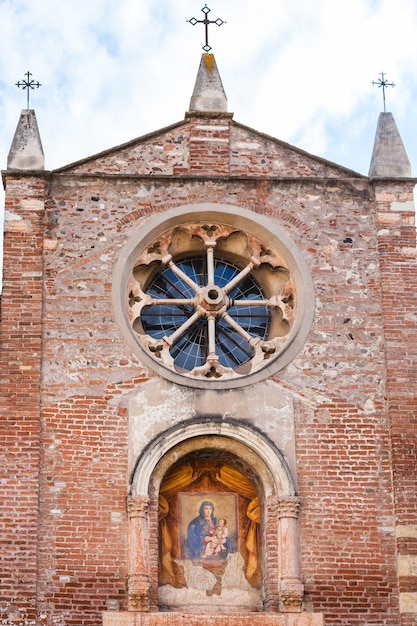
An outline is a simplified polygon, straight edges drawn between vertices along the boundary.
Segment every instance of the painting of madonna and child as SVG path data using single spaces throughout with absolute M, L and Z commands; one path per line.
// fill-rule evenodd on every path
M 237 510 L 237 499 L 235 495 L 223 494 L 204 494 L 210 499 L 202 500 L 201 494 L 185 494 L 179 494 L 179 504 L 181 525 L 180 529 L 181 551 L 184 558 L 194 561 L 215 562 L 225 559 L 238 549 L 238 530 L 236 526 Z M 189 517 L 198 509 L 198 514 L 195 518 L 188 522 Z M 216 501 L 216 515 L 214 503 Z
M 218 608 L 222 605 L 257 610 L 260 606 L 260 509 L 258 497 L 252 485 L 250 489 L 240 474 L 230 467 L 223 466 L 215 472 L 216 480 L 204 481 L 206 486 L 213 486 L 212 491 L 179 491 L 172 493 L 173 489 L 160 488 L 165 495 L 160 495 L 160 530 L 159 603 L 161 608 L 185 610 L 200 605 Z M 232 486 L 238 485 L 243 493 L 225 490 L 225 484 Z M 187 482 L 181 474 L 181 484 Z

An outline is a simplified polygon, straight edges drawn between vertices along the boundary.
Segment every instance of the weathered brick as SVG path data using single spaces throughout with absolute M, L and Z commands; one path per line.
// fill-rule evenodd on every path
M 409 215 L 412 181 L 372 181 L 240 125 L 227 116 L 189 116 L 185 121 L 63 169 L 31 176 L 16 172 L 6 173 L 6 211 L 1 329 L 1 423 L 4 452 L 4 506 L 0 532 L 4 547 L 0 609 L 10 615 L 49 626 L 55 623 L 99 625 L 108 600 L 118 600 L 121 611 L 127 610 L 128 528 L 126 497 L 129 484 L 129 403 L 134 394 L 156 378 L 127 346 L 115 321 L 112 300 L 113 269 L 124 243 L 145 225 L 149 217 L 186 204 L 218 203 L 266 216 L 284 228 L 304 256 L 315 284 L 316 314 L 309 340 L 295 360 L 269 382 L 292 399 L 298 492 L 303 501 L 299 521 L 302 573 L 306 589 L 305 610 L 324 613 L 325 623 L 334 626 L 363 625 L 410 626 L 416 622 L 409 611 L 400 615 L 400 599 L 409 608 L 417 588 L 413 576 L 397 577 L 397 555 L 416 555 L 415 536 L 396 534 L 395 528 L 416 526 L 416 432 L 417 282 L 414 227 Z M 269 571 L 265 585 L 269 614 L 278 607 L 279 549 L 273 534 L 275 519 L 269 519 L 265 532 Z M 158 579 L 156 493 L 152 493 L 149 548 L 151 578 Z M 157 610 L 157 588 L 151 587 L 151 609 Z

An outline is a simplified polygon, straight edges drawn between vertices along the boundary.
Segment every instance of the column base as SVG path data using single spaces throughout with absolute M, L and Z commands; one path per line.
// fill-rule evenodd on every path
M 304 595 L 304 586 L 297 578 L 292 580 L 284 580 L 280 582 L 279 605 L 280 610 L 284 613 L 300 613 L 301 611 L 302 603 Z

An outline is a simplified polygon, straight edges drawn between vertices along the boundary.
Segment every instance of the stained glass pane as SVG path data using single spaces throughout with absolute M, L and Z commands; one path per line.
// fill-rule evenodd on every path
M 176 366 L 189 372 L 196 367 L 204 365 L 208 354 L 208 319 L 203 315 L 193 325 L 185 329 L 170 350 Z M 196 311 L 192 304 L 171 303 L 147 306 L 142 310 L 141 319 L 144 331 L 154 339 L 168 337 L 181 327 Z M 216 354 L 223 366 L 235 368 L 249 361 L 253 355 L 247 339 L 219 315 L 216 319 Z M 247 305 L 237 306 L 232 303 L 227 312 L 240 327 L 252 337 L 267 338 L 270 321 L 270 310 L 264 305 Z M 160 300 L 166 299 L 185 300 L 196 296 L 193 288 L 180 276 L 169 268 L 156 275 L 147 289 L 147 293 Z M 253 277 L 249 274 L 243 278 L 229 294 L 230 300 L 263 300 L 265 296 Z M 195 258 L 179 262 L 175 265 L 200 287 L 207 286 L 206 262 L 204 258 Z M 214 285 L 224 288 L 242 269 L 217 258 L 214 263 Z

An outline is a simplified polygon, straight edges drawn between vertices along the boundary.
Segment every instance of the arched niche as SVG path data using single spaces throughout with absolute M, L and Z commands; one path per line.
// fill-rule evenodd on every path
M 304 588 L 300 579 L 299 542 L 297 521 L 300 503 L 295 491 L 291 474 L 283 456 L 267 438 L 250 428 L 234 423 L 213 420 L 202 423 L 188 423 L 167 432 L 153 442 L 138 460 L 133 476 L 128 504 L 129 522 L 129 556 L 128 601 L 129 609 L 137 611 L 164 610 L 187 612 L 216 611 L 269 611 L 300 612 Z M 192 518 L 196 521 L 203 504 L 208 502 L 220 512 L 228 510 L 229 528 L 234 544 L 227 555 L 227 568 L 208 567 L 204 555 L 197 557 L 184 551 Z M 248 563 L 244 547 L 249 531 L 257 547 L 254 557 L 259 570 L 255 582 L 247 575 Z M 162 579 L 163 560 L 168 557 L 168 568 L 174 563 L 182 572 L 177 584 Z M 170 528 L 167 521 L 163 522 L 171 504 L 166 502 L 168 495 L 175 503 L 178 526 Z M 163 543 L 168 531 L 168 545 L 177 537 L 171 556 Z M 208 461 L 207 470 L 202 478 L 198 473 L 203 458 Z M 212 530 L 218 532 L 217 510 Z M 181 488 L 169 488 L 176 480 Z M 207 489 L 200 483 L 199 479 L 207 481 Z M 236 518 L 233 512 L 233 502 L 236 502 Z
M 159 487 L 160 482 L 169 467 L 180 454 L 184 454 L 205 444 L 200 438 L 209 437 L 212 446 L 214 437 L 216 437 L 216 445 L 220 448 L 229 446 L 231 442 L 237 452 L 244 454 L 244 458 L 251 459 L 253 463 L 262 463 L 265 474 L 265 494 L 274 493 L 280 496 L 295 496 L 295 489 L 290 470 L 282 454 L 266 437 L 252 429 L 237 423 L 229 421 L 210 420 L 202 422 L 188 422 L 165 432 L 155 440 L 139 458 L 133 473 L 130 494 L 135 495 L 150 495 L 151 475 L 153 485 Z

